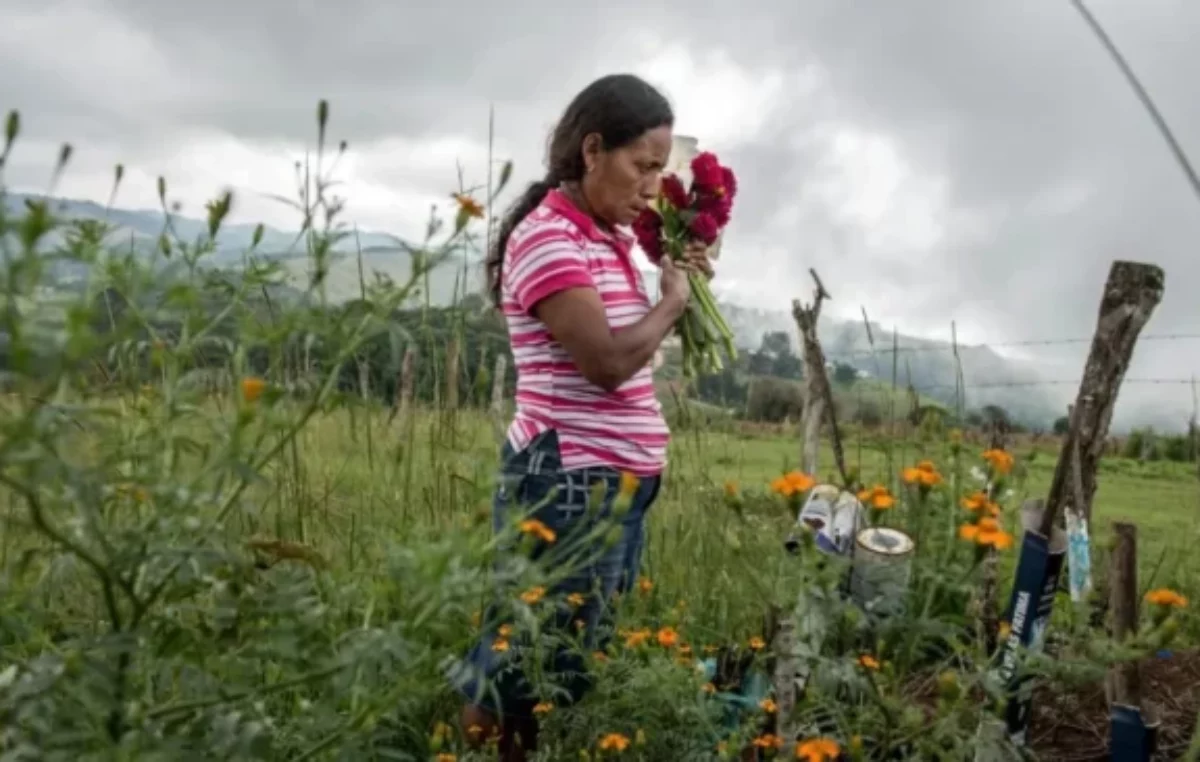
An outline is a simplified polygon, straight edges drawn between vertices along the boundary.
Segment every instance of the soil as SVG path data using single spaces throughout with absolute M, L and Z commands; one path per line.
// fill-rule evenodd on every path
M 1107 762 L 1110 758 L 1108 751 L 1109 715 L 1103 682 L 1067 690 L 1060 686 L 1035 688 L 1029 737 L 1031 749 L 1039 759 L 1061 762 Z M 1146 661 L 1143 667 L 1143 694 L 1160 715 L 1161 723 L 1154 760 L 1173 761 L 1181 758 L 1190 741 L 1200 709 L 1200 649 L 1171 653 Z

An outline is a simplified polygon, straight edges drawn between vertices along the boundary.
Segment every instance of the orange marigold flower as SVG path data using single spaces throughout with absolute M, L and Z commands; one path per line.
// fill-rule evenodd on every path
M 1154 605 L 1173 608 L 1185 608 L 1188 604 L 1188 599 L 1177 592 L 1168 588 L 1160 588 L 1154 590 L 1148 591 L 1145 596 L 1145 600 Z
M 455 193 L 452 197 L 458 205 L 461 214 L 467 217 L 480 218 L 484 217 L 484 207 L 475 199 L 469 195 L 464 193 Z
M 979 533 L 979 527 L 974 524 L 964 524 L 959 527 L 958 534 L 961 540 L 971 542 L 975 542 Z
M 502 638 L 507 638 L 511 637 L 512 632 L 512 628 L 511 624 L 506 624 L 501 625 L 498 629 L 497 634 Z
M 263 378 L 255 377 L 246 377 L 241 380 L 241 393 L 244 400 L 249 403 L 254 402 L 260 398 L 266 387 L 266 383 Z
M 1005 475 L 1011 471 L 1014 461 L 1013 456 L 1005 450 L 997 449 L 989 449 L 982 454 L 982 458 L 987 461 L 996 474 Z
M 434 757 L 435 762 L 457 762 L 457 757 L 455 754 L 443 752 L 438 754 Z
M 1000 527 L 996 519 L 992 517 L 982 517 L 977 523 L 978 526 L 981 532 L 995 532 L 1000 530 Z
M 650 639 L 652 633 L 647 629 L 643 629 L 628 633 L 625 639 L 625 645 L 629 648 L 634 648 L 644 644 Z
M 724 493 L 727 498 L 733 498 L 737 496 L 738 492 L 738 486 L 736 482 L 730 480 L 724 482 L 723 489 Z
M 753 636 L 748 640 L 748 645 L 751 650 L 760 651 L 766 647 L 765 641 L 760 636 Z
M 874 656 L 863 654 L 865 655 L 860 656 L 858 660 L 859 665 L 866 669 L 876 671 L 880 669 L 880 663 Z
M 638 584 L 640 593 L 647 594 L 653 590 L 654 584 L 649 578 L 641 578 Z
M 711 682 L 706 682 L 702 687 L 702 691 L 708 695 L 712 695 L 716 693 L 716 688 L 715 684 Z
M 491 647 L 494 652 L 501 653 L 507 652 L 510 648 L 510 645 L 508 640 L 502 637 L 495 639 Z
M 1014 540 L 1013 536 L 1008 532 L 1001 530 L 989 531 L 980 526 L 976 537 L 976 541 L 979 545 L 992 547 L 998 550 L 1006 550 L 1012 547 Z
M 535 705 L 532 711 L 536 715 L 544 715 L 550 713 L 554 708 L 552 703 L 543 701 Z
M 865 506 L 873 508 L 877 510 L 884 510 L 891 509 L 895 504 L 895 500 L 886 487 L 882 485 L 875 485 L 875 486 L 858 492 L 857 496 L 859 501 Z
M 764 749 L 778 749 L 783 747 L 783 740 L 779 737 L 773 734 L 768 733 L 755 738 L 752 743 L 755 748 Z
M 672 648 L 678 643 L 679 637 L 677 632 L 672 627 L 664 627 L 659 629 L 656 635 L 656 639 L 659 645 L 665 648 Z
M 906 483 L 923 487 L 933 487 L 940 483 L 944 480 L 931 460 L 922 460 L 915 467 L 905 468 L 902 473 L 902 480 Z
M 770 487 L 776 493 L 784 497 L 790 497 L 802 494 L 812 489 L 816 482 L 812 476 L 799 471 L 792 471 L 772 481 Z
M 762 711 L 768 714 L 773 714 L 777 712 L 778 706 L 772 699 L 768 697 L 759 702 L 759 706 Z
M 568 595 L 566 599 L 567 603 L 573 608 L 577 608 L 581 606 L 587 601 L 583 594 L 576 592 Z
M 840 747 L 834 740 L 827 738 L 817 738 L 804 741 L 797 745 L 795 751 L 796 760 L 803 760 L 807 762 L 834 762 L 841 753 Z
M 1000 514 L 1000 508 L 995 502 L 991 501 L 983 491 L 978 491 L 962 498 L 960 503 L 965 510 L 972 512 L 985 514 L 992 517 L 998 517 Z
M 974 512 L 980 511 L 988 502 L 987 495 L 980 490 L 969 495 L 963 496 L 960 501 L 961 506 L 966 510 Z
M 556 540 L 556 533 L 542 522 L 535 519 L 527 519 L 519 523 L 519 530 L 524 534 L 536 537 L 546 543 L 554 543 Z
M 999 640 L 1007 640 L 1011 633 L 1011 625 L 1009 622 L 1001 620 L 998 625 L 998 631 L 997 633 Z
M 544 587 L 536 586 L 522 593 L 520 597 L 523 602 L 531 606 L 535 605 L 543 599 L 546 591 Z
M 599 742 L 598 747 L 601 751 L 614 751 L 621 752 L 627 750 L 631 743 L 630 738 L 618 733 L 611 733 L 602 737 Z

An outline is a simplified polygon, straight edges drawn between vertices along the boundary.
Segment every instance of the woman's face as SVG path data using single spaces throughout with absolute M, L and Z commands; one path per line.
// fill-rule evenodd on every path
M 583 180 L 583 192 L 593 214 L 614 225 L 630 225 L 659 193 L 661 173 L 669 157 L 672 143 L 672 131 L 670 126 L 662 126 L 649 131 L 628 145 L 612 150 L 605 150 L 584 144 L 585 161 L 590 168 Z

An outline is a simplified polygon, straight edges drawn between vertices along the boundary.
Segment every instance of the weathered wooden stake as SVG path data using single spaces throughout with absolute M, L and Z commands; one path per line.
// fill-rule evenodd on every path
M 492 416 L 498 418 L 503 416 L 503 409 L 505 378 L 508 356 L 502 352 L 496 356 L 493 372 L 489 411 Z
M 791 718 L 795 708 L 797 689 L 797 676 L 798 672 L 796 656 L 797 651 L 794 612 L 783 612 L 774 606 L 771 618 L 775 623 L 772 647 L 775 658 L 775 666 L 772 680 L 777 708 L 777 720 L 776 735 L 789 744 L 796 737 Z
M 445 408 L 450 411 L 457 411 L 459 396 L 459 366 L 461 345 L 459 336 L 455 335 L 450 338 L 447 348 L 446 365 L 446 377 Z
M 406 349 L 401 365 L 397 394 L 394 407 L 397 415 L 403 420 L 409 415 L 411 409 L 414 389 L 415 361 L 415 348 L 411 343 Z
M 1048 536 L 1060 516 L 1063 505 L 1070 501 L 1076 478 L 1083 504 L 1075 507 L 1084 516 L 1090 520 L 1098 468 L 1120 387 L 1140 333 L 1163 296 L 1165 275 L 1161 268 L 1151 264 L 1115 260 L 1111 268 L 1101 301 L 1097 326 L 1063 446 L 1047 498 L 1040 531 L 1043 536 Z M 1073 467 L 1073 450 L 1077 446 L 1079 455 L 1079 468 Z
M 1128 639 L 1137 632 L 1139 618 L 1137 572 L 1137 527 L 1131 523 L 1114 522 L 1113 528 L 1115 543 L 1111 556 L 1109 579 L 1110 605 L 1112 620 L 1112 636 L 1118 643 Z M 1127 662 L 1111 667 L 1109 675 L 1110 703 L 1118 703 L 1133 707 L 1141 707 L 1141 670 L 1138 662 Z
M 824 356 L 818 336 L 818 323 L 822 301 L 831 298 L 814 269 L 809 269 L 815 284 L 813 303 L 807 307 L 798 300 L 793 300 L 793 317 L 801 335 L 805 376 L 805 400 L 802 418 L 803 422 L 802 467 L 806 472 L 818 478 L 820 431 L 823 422 L 829 422 L 836 465 L 844 485 L 849 487 L 840 434 L 838 429 L 832 391 L 827 375 Z
M 365 401 L 369 400 L 371 395 L 369 371 L 369 364 L 366 358 L 359 357 L 357 362 L 358 370 L 359 391 L 361 399 Z
M 508 355 L 501 351 L 496 358 L 493 372 L 489 415 L 497 441 L 503 441 L 506 429 L 504 401 L 505 376 L 507 369 Z

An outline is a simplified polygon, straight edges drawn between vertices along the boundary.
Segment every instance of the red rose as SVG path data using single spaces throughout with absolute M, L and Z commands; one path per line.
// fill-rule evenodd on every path
M 720 229 L 729 223 L 732 198 L 727 194 L 718 194 L 707 193 L 697 196 L 695 207 L 697 211 L 711 214 Z
M 716 241 L 720 231 L 720 227 L 714 215 L 708 212 L 701 212 L 694 217 L 689 226 L 690 232 L 698 239 L 705 244 L 710 245 Z
M 693 177 L 693 184 L 696 189 L 704 191 L 714 191 L 722 186 L 724 182 L 723 169 L 715 155 L 710 152 L 702 152 L 692 159 L 691 166 Z
M 722 167 L 724 194 L 730 203 L 736 195 L 738 187 L 736 177 L 730 168 L 726 167 Z
M 661 258 L 663 253 L 662 234 L 662 219 L 660 215 L 651 209 L 646 209 L 636 218 L 632 225 L 634 233 L 639 245 L 651 261 L 657 263 Z
M 681 210 L 688 208 L 689 204 L 689 195 L 682 182 L 679 177 L 673 174 L 669 174 L 662 177 L 661 194 L 668 203 L 676 209 Z

